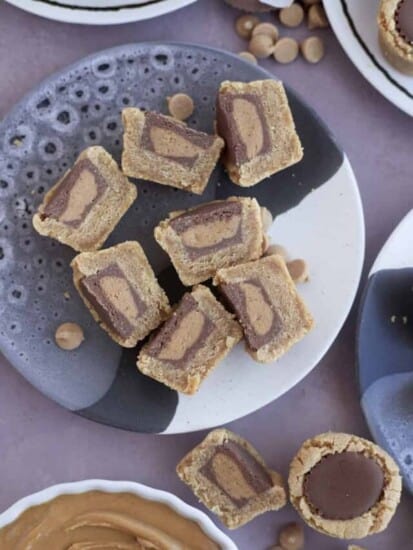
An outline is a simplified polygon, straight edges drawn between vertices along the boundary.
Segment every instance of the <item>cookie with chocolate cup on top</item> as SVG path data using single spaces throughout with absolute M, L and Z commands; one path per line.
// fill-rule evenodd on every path
M 142 248 L 137 242 L 124 242 L 113 247 L 95 252 L 85 252 L 78 255 L 72 261 L 74 283 L 81 297 L 95 319 L 111 338 L 122 346 L 129 348 L 136 346 L 137 342 L 143 339 L 167 317 L 170 311 L 168 298 L 158 282 Z
M 387 59 L 396 69 L 405 74 L 413 76 L 413 0 L 381 0 L 378 15 L 379 41 L 383 54 Z
M 311 315 L 298 293 L 295 285 L 289 273 L 284 259 L 278 255 L 270 255 L 257 260 L 218 271 L 213 282 L 218 288 L 230 310 L 234 312 L 243 329 L 248 353 L 256 360 L 260 362 L 272 362 L 288 351 L 291 347 L 305 336 L 313 328 L 313 320 Z
M 247 523 L 257 516 L 265 512 L 282 508 L 288 502 L 282 478 L 278 473 L 268 468 L 261 456 L 249 442 L 228 430 L 224 429 L 216 429 L 209 433 L 207 437 L 181 460 L 177 467 L 177 473 L 181 480 L 187 484 L 202 503 L 221 519 L 228 528 L 235 529 Z
M 247 83 L 226 81 L 221 84 L 217 99 L 217 132 L 225 141 L 226 145 L 223 156 L 224 164 L 233 183 L 245 187 L 253 186 L 268 177 L 300 161 L 304 154 L 296 129 L 283 84 L 272 79 Z
M 94 146 L 86 149 L 80 154 L 74 165 L 48 192 L 33 219 L 33 226 L 39 234 L 51 237 L 69 246 L 78 251 L 87 251 L 96 250 L 101 247 L 122 217 L 137 197 L 137 188 L 121 173 L 115 160 L 101 146 Z
M 263 227 L 260 206 L 255 199 L 239 197 L 232 197 L 228 199 L 209 202 L 184 211 L 170 213 L 168 218 L 162 221 L 155 229 L 154 234 L 156 240 L 169 256 L 183 284 L 188 286 L 202 282 L 214 276 L 218 269 L 239 263 L 258 258 L 263 254 L 266 245 L 266 241 Z
M 322 533 L 343 539 L 360 538 L 383 531 L 387 526 L 394 514 L 400 500 L 401 490 L 401 479 L 398 467 L 392 458 L 378 446 L 367 440 L 354 435 L 330 432 L 316 436 L 304 442 L 291 464 L 289 478 L 290 500 L 307 524 Z
M 207 287 L 200 285 L 193 289 L 191 293 L 185 294 L 171 315 L 162 326 L 143 347 L 140 352 L 137 365 L 141 372 L 180 392 L 191 395 L 195 393 L 203 381 L 218 364 L 242 338 L 242 332 L 240 327 L 233 317 L 216 299 Z
M 122 163 L 122 169 L 126 175 L 182 189 L 197 194 L 202 194 L 216 165 L 224 145 L 223 141 L 220 137 L 201 132 L 189 127 L 183 122 L 172 117 L 153 112 L 144 112 L 136 108 L 128 108 L 123 110 L 122 117 L 124 128 Z

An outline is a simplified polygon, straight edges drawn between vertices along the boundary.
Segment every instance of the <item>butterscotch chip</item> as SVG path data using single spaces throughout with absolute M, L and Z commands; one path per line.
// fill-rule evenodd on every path
M 217 132 L 224 138 L 226 145 L 223 157 L 223 161 L 231 180 L 242 187 L 248 187 L 256 184 L 265 178 L 301 160 L 303 154 L 301 144 L 297 134 L 285 91 L 282 83 L 272 80 L 264 80 L 247 83 L 226 81 L 221 84 L 217 100 Z
M 266 233 L 271 226 L 273 222 L 273 217 L 270 211 L 265 207 L 261 207 L 261 215 L 263 227 L 263 229 Z
M 86 149 L 80 154 L 74 165 L 46 194 L 42 203 L 33 217 L 33 226 L 39 234 L 51 237 L 79 251 L 97 250 L 101 247 L 122 217 L 134 201 L 137 195 L 137 189 L 120 171 L 114 159 L 101 146 L 94 146 Z
M 279 31 L 277 27 L 273 24 L 266 22 L 262 23 L 260 23 L 255 26 L 252 32 L 252 36 L 257 36 L 255 35 L 263 34 L 271 37 L 271 38 L 274 44 L 276 42 L 279 36 Z
M 308 264 L 302 259 L 295 259 L 287 262 L 287 268 L 290 274 L 290 275 L 294 282 L 306 282 L 309 278 Z
M 251 53 L 247 51 L 243 51 L 245 52 L 241 52 L 237 55 L 245 60 L 250 62 L 254 64 L 257 64 L 258 62 L 256 57 Z
M 298 55 L 299 49 L 298 42 L 294 39 L 290 37 L 282 37 L 276 44 L 274 48 L 273 55 L 274 59 L 278 62 L 284 64 L 290 63 L 296 59 Z
M 303 40 L 300 47 L 303 56 L 308 62 L 313 63 L 318 63 L 324 56 L 324 43 L 320 37 L 314 36 L 310 36 Z
M 398 467 L 392 458 L 378 446 L 367 440 L 354 435 L 330 432 L 316 436 L 304 442 L 290 466 L 289 483 L 291 503 L 310 527 L 327 535 L 344 539 L 361 538 L 383 531 L 387 526 L 395 512 L 400 500 L 402 485 Z
M 155 228 L 154 234 L 157 241 L 169 256 L 183 284 L 188 286 L 202 282 L 214 276 L 218 269 L 260 257 L 263 251 L 264 243 L 264 235 L 259 203 L 254 199 L 233 197 L 226 200 L 212 202 L 200 205 L 183 212 L 173 212 Z
M 279 534 L 279 542 L 283 550 L 302 550 L 304 547 L 304 532 L 303 528 L 300 524 L 296 523 L 290 523 L 282 528 Z
M 192 129 L 184 123 L 173 118 L 153 112 L 144 112 L 136 108 L 123 109 L 122 116 L 124 127 L 122 162 L 123 171 L 126 175 L 178 188 L 198 194 L 202 194 L 208 183 L 211 173 L 217 162 L 224 144 L 220 137 L 208 134 Z
M 218 429 L 209 433 L 204 440 L 181 460 L 177 467 L 177 474 L 192 490 L 201 502 L 220 518 L 223 523 L 230 529 L 235 529 L 247 523 L 257 516 L 265 512 L 282 508 L 286 503 L 286 494 L 281 476 L 276 472 L 268 468 L 260 454 L 244 439 L 226 429 Z
M 308 27 L 310 30 L 318 28 L 325 28 L 329 27 L 329 23 L 323 6 L 320 4 L 315 4 L 310 7 L 308 13 Z
M 260 58 L 267 58 L 273 53 L 274 49 L 274 42 L 272 38 L 268 35 L 264 34 L 259 34 L 252 37 L 248 45 L 249 50 L 255 57 Z
M 243 328 L 247 351 L 256 360 L 260 362 L 270 362 L 275 360 L 285 353 L 311 330 L 313 323 L 312 317 L 299 295 L 282 257 L 275 255 L 270 255 L 257 260 L 218 271 L 213 281 L 223 296 Z
M 135 347 L 138 341 L 142 340 L 168 316 L 170 309 L 168 298 L 158 283 L 156 278 L 143 250 L 137 242 L 125 242 L 97 252 L 88 252 L 77 255 L 72 262 L 74 284 L 84 302 L 94 318 L 100 325 L 116 342 L 125 347 Z
M 61 349 L 68 350 L 73 350 L 78 348 L 84 340 L 84 335 L 83 330 L 78 324 L 69 322 L 60 325 L 56 330 L 55 335 L 55 339 L 56 343 Z
M 273 244 L 268 247 L 266 251 L 266 255 L 280 255 L 286 262 L 289 256 L 287 251 L 286 248 L 281 245 L 277 244 Z
M 246 39 L 249 39 L 255 26 L 260 22 L 259 18 L 253 15 L 243 15 L 236 19 L 235 26 L 236 31 L 239 36 Z
M 183 93 L 179 93 L 167 98 L 168 108 L 170 115 L 177 119 L 183 121 L 190 117 L 193 113 L 194 109 L 194 103 L 191 97 Z
M 303 22 L 304 16 L 304 10 L 302 6 L 297 3 L 293 3 L 290 7 L 284 8 L 279 11 L 279 18 L 281 23 L 286 26 L 292 28 L 299 26 Z
M 171 315 L 140 352 L 137 365 L 140 371 L 175 390 L 190 395 L 196 392 L 203 381 L 220 362 L 242 338 L 242 331 L 232 314 L 228 313 L 225 309 L 216 299 L 207 287 L 200 285 L 184 296 Z

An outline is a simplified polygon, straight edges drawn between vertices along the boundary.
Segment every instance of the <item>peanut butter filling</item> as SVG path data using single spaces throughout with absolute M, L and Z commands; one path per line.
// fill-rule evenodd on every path
M 268 333 L 272 327 L 274 319 L 274 316 L 271 308 L 264 296 L 261 288 L 253 284 L 247 283 L 240 283 L 240 288 L 245 295 L 246 310 L 249 320 L 256 333 L 260 335 L 264 335 Z
M 218 545 L 209 538 L 196 523 L 181 516 L 166 505 L 144 499 L 128 493 L 87 492 L 82 494 L 61 496 L 48 503 L 31 508 L 9 525 L 0 530 L 0 549 L 5 550 L 97 550 L 186 550 L 192 549 L 205 550 L 218 550 Z
M 123 313 L 123 314 L 131 324 L 135 324 L 136 320 L 139 316 L 139 311 L 135 300 L 130 288 L 128 281 L 122 277 L 105 276 L 100 279 L 100 286 L 107 298 L 113 305 L 116 308 Z
M 241 220 L 239 216 L 234 216 L 227 219 L 217 219 L 204 225 L 195 225 L 189 228 L 181 234 L 183 245 L 196 248 L 204 248 L 218 245 L 219 244 L 228 239 L 232 239 L 236 237 L 240 226 Z
M 178 361 L 183 359 L 186 354 L 198 341 L 203 331 L 205 322 L 205 316 L 200 312 L 196 310 L 192 310 L 184 317 L 175 331 L 171 335 L 170 339 L 159 353 L 159 359 L 164 360 Z
M 256 104 L 247 99 L 240 97 L 236 97 L 233 102 L 233 116 L 239 136 L 245 146 L 246 152 L 246 159 L 249 160 L 256 157 L 261 151 L 264 145 L 264 133 L 261 118 L 259 115 Z
M 98 187 L 94 175 L 88 170 L 83 170 L 80 174 L 69 193 L 66 208 L 60 216 L 59 221 L 66 223 L 80 222 L 84 216 L 85 212 L 91 203 L 95 200 L 98 195 Z
M 257 495 L 254 489 L 246 480 L 238 464 L 231 458 L 227 455 L 219 451 L 213 458 L 210 466 L 213 470 L 216 482 L 222 489 L 236 501 L 241 501 L 250 499 Z
M 171 158 L 191 159 L 195 157 L 204 150 L 202 148 L 197 146 L 175 132 L 160 127 L 154 126 L 150 128 L 150 136 L 153 146 L 155 152 L 162 156 Z

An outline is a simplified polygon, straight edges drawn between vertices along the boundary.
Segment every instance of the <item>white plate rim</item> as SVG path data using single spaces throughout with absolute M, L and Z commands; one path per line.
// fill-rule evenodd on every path
M 205 513 L 187 504 L 174 494 L 135 482 L 125 481 L 114 481 L 98 479 L 91 479 L 75 482 L 65 483 L 54 485 L 25 497 L 19 500 L 6 510 L 0 514 L 0 529 L 6 526 L 14 521 L 29 508 L 46 503 L 60 496 L 86 493 L 92 491 L 100 491 L 108 493 L 129 493 L 153 501 L 165 504 L 184 517 L 197 523 L 206 535 L 221 546 L 223 550 L 237 550 L 236 546 L 212 521 Z
M 355 34 L 348 20 L 343 12 L 343 0 L 329 0 L 323 3 L 332 28 L 338 40 L 348 57 L 359 71 L 376 90 L 392 103 L 407 114 L 413 117 L 413 98 L 411 99 L 394 84 L 373 62 L 383 64 L 384 69 L 389 65 L 383 56 L 380 60 L 376 60 L 374 55 L 361 42 Z M 366 53 L 366 48 L 369 52 L 370 56 Z
M 138 7 L 126 6 L 122 8 L 119 7 L 107 10 L 99 10 L 98 8 L 91 10 L 79 7 L 78 8 L 69 6 L 46 3 L 42 1 L 30 0 L 5 0 L 10 4 L 27 12 L 52 20 L 74 24 L 87 25 L 109 25 L 124 24 L 148 19 L 163 15 L 170 12 L 175 11 L 195 2 L 196 0 L 162 0 L 153 4 Z

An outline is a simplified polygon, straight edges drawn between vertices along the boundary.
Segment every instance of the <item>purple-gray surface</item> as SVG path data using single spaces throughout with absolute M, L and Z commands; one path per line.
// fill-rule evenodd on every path
M 54 483 L 96 477 L 134 480 L 173 492 L 191 504 L 196 504 L 194 497 L 179 481 L 174 472 L 175 463 L 205 434 L 199 433 L 177 436 L 158 436 L 129 433 L 98 425 L 69 413 L 36 392 L 2 359 L 0 365 L 0 441 L 1 471 L 0 511 L 19 498 Z M 300 92 L 330 126 L 350 158 L 359 182 L 366 215 L 367 235 L 366 272 L 390 232 L 413 204 L 413 188 L 411 184 L 413 139 L 412 120 L 381 97 L 363 78 L 351 64 L 330 31 L 320 31 L 327 45 L 327 56 L 317 67 L 300 60 L 289 66 L 276 65 L 274 61 L 265 61 L 263 65 Z M 33 86 L 54 71 L 90 53 L 113 45 L 142 40 L 174 40 L 199 42 L 235 52 L 245 48 L 245 43 L 234 34 L 233 23 L 236 12 L 224 5 L 222 0 L 201 0 L 184 10 L 147 22 L 104 28 L 72 26 L 41 19 L 2 3 L 0 9 L 0 118 Z M 305 438 L 329 429 L 369 436 L 361 411 L 354 365 L 355 309 L 343 330 L 324 360 L 305 380 L 277 401 L 258 412 L 231 424 L 230 428 L 246 437 L 261 450 L 270 465 L 287 475 L 289 460 Z M 230 535 L 241 549 L 263 550 L 275 542 L 278 527 L 297 518 L 293 510 L 288 507 L 281 512 L 266 514 Z M 406 494 L 388 531 L 362 542 L 370 550 L 407 549 L 413 547 L 412 498 Z M 348 548 L 345 542 L 329 539 L 306 529 L 307 549 L 312 550 L 336 550 Z

